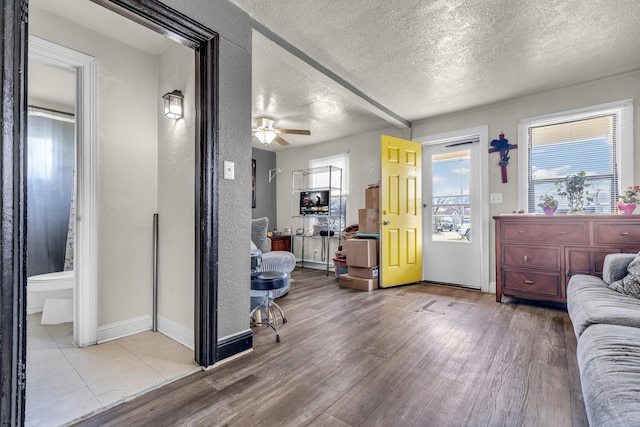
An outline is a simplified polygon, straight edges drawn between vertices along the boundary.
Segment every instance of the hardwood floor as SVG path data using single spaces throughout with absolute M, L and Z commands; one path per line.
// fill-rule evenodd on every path
M 318 270 L 296 269 L 290 293 L 279 300 L 289 322 L 280 327 L 281 342 L 276 344 L 274 330 L 264 327 L 254 327 L 254 352 L 210 370 L 197 373 L 84 421 L 78 425 L 95 426 L 149 425 L 324 426 L 587 426 L 575 353 L 576 341 L 566 310 L 518 303 L 497 304 L 493 294 L 440 285 L 418 284 L 367 293 L 338 288 L 335 277 Z

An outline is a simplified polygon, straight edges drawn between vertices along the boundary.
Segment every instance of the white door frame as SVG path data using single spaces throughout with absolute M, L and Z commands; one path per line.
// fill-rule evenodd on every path
M 495 292 L 495 288 L 491 291 L 489 280 L 489 262 L 490 240 L 489 233 L 491 226 L 490 221 L 489 188 L 488 162 L 489 158 L 488 153 L 489 148 L 488 133 L 488 125 L 474 127 L 421 137 L 413 138 L 414 141 L 422 143 L 424 145 L 431 145 L 443 142 L 449 140 L 459 140 L 469 136 L 479 136 L 480 156 L 479 162 L 480 180 L 480 194 L 478 195 L 481 226 L 480 231 L 481 242 L 480 257 L 480 289 L 484 292 Z M 431 231 L 431 225 L 423 226 L 423 234 Z M 425 168 L 428 163 L 423 161 L 423 176 L 425 176 Z M 478 236 L 474 230 L 473 237 Z M 426 185 L 423 185 L 423 192 L 425 191 Z M 423 251 L 423 257 L 428 256 Z M 426 277 L 423 270 L 423 278 Z
M 97 342 L 97 204 L 96 200 L 97 176 L 97 140 L 96 135 L 97 123 L 96 118 L 97 68 L 96 59 L 84 54 L 33 36 L 29 36 L 29 59 L 74 72 L 76 76 L 76 178 L 75 182 L 76 202 L 74 268 L 76 285 L 74 289 L 74 318 L 73 335 L 75 344 L 81 347 L 92 345 Z

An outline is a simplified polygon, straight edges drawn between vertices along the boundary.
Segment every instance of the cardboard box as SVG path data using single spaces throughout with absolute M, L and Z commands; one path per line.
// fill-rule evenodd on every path
M 377 279 L 379 275 L 379 271 L 377 266 L 369 268 L 365 267 L 348 266 L 348 275 L 354 277 L 360 278 Z
M 379 187 L 376 188 L 369 188 L 365 190 L 365 208 L 370 209 L 380 209 L 379 198 Z
M 359 227 L 358 231 L 361 233 L 374 234 L 380 234 L 380 216 L 379 209 L 359 209 L 359 221 L 358 223 Z
M 378 288 L 378 279 L 370 279 L 358 278 L 347 275 L 339 275 L 339 285 L 340 287 L 353 289 L 365 291 L 371 291 Z
M 364 267 L 374 267 L 378 265 L 378 261 L 377 257 L 378 253 L 377 247 L 378 243 L 378 239 L 349 239 L 344 241 L 343 242 L 343 249 L 345 250 L 346 256 L 347 266 Z

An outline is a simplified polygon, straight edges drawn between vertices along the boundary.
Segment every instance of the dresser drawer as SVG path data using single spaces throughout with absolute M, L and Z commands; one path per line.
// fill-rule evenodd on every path
M 523 222 L 514 223 L 504 223 L 502 227 L 502 236 L 503 240 L 508 241 L 546 243 L 557 243 L 588 244 L 589 240 L 588 223 L 584 222 L 568 223 L 544 223 Z
M 636 246 L 640 245 L 640 225 L 637 223 L 618 223 L 614 224 L 610 223 L 601 223 L 595 222 L 594 225 L 595 245 L 602 245 L 610 244 L 619 245 L 627 245 Z
M 526 298 L 530 297 L 538 300 L 540 296 L 562 298 L 560 279 L 559 275 L 544 274 L 516 271 L 505 270 L 503 273 L 503 293 Z
M 542 247 L 530 246 L 504 245 L 502 249 L 502 255 L 503 265 L 508 266 L 539 268 L 558 270 L 560 267 L 560 247 Z

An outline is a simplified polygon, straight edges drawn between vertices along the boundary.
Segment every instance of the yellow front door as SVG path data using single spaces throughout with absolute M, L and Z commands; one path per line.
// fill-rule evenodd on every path
M 422 235 L 421 164 L 422 156 L 420 143 L 383 135 L 381 146 L 381 167 L 380 210 L 381 227 L 380 240 L 380 287 L 388 287 L 411 283 L 422 280 Z

